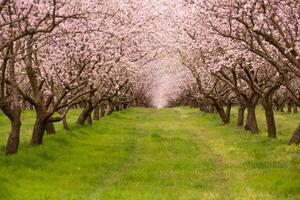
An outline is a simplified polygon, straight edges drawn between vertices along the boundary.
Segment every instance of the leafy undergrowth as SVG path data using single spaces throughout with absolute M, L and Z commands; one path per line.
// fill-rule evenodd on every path
M 200 113 L 197 109 L 186 108 L 164 109 L 158 110 L 152 109 L 134 108 L 126 111 L 118 112 L 102 119 L 91 126 L 79 127 L 73 124 L 79 111 L 73 110 L 68 117 L 71 125 L 71 131 L 65 131 L 60 124 L 56 124 L 57 134 L 52 136 L 46 136 L 44 144 L 39 147 L 30 147 L 28 144 L 34 120 L 34 112 L 28 111 L 23 113 L 22 139 L 20 151 L 16 156 L 5 157 L 2 151 L 0 157 L 0 199 L 18 199 L 22 200 L 53 199 L 80 199 L 84 200 L 93 199 L 147 199 L 151 200 L 156 199 L 275 199 L 300 199 L 300 148 L 295 146 L 287 146 L 288 140 L 300 119 L 300 115 L 277 113 L 278 139 L 274 140 L 267 139 L 264 127 L 264 118 L 262 112 L 258 109 L 258 117 L 261 130 L 259 136 L 253 136 L 241 129 L 235 127 L 236 110 L 233 111 L 232 124 L 226 126 L 221 125 L 217 115 Z M 9 129 L 9 125 L 3 116 L 0 116 L 1 129 L 0 134 L 0 143 L 3 148 Z

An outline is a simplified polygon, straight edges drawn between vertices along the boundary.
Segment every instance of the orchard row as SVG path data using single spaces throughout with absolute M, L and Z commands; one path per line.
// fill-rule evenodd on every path
M 0 62 L 1 66 L 0 87 L 0 106 L 2 111 L 10 119 L 11 128 L 6 147 L 6 154 L 15 154 L 18 150 L 20 135 L 22 109 L 34 109 L 36 113 L 36 119 L 33 129 L 31 141 L 32 146 L 42 144 L 45 131 L 51 133 L 55 132 L 53 123 L 63 121 L 64 127 L 68 128 L 66 116 L 70 109 L 76 107 L 82 108 L 82 112 L 78 117 L 77 123 L 82 125 L 92 120 L 91 115 L 94 110 L 94 119 L 99 119 L 99 115 L 109 114 L 116 110 L 124 109 L 129 106 L 142 105 L 147 106 L 150 102 L 150 98 L 147 92 L 151 86 L 151 81 L 146 75 L 143 66 L 147 62 L 154 49 L 149 45 L 149 41 L 145 36 L 149 35 L 147 31 L 154 17 L 152 12 L 144 12 L 155 8 L 150 5 L 145 7 L 142 1 L 137 1 L 133 4 L 129 1 L 73 0 L 0 0 L 0 7 Z
M 295 113 L 300 105 L 300 2 L 292 0 L 239 0 L 233 1 L 203 0 L 195 0 L 186 2 L 181 23 L 177 25 L 181 28 L 181 46 L 177 49 L 186 70 L 184 83 L 178 92 L 179 96 L 170 99 L 170 105 L 189 105 L 198 106 L 202 110 L 208 112 L 217 112 L 225 125 L 229 123 L 231 105 L 239 105 L 237 126 L 243 126 L 254 134 L 259 133 L 255 111 L 256 105 L 261 104 L 264 110 L 269 138 L 276 138 L 276 125 L 274 117 L 274 110 L 282 110 L 284 105 L 288 105 L 289 112 L 293 107 Z M 300 144 L 300 123 L 290 140 L 289 144 Z M 247 109 L 247 115 L 244 121 L 244 114 Z

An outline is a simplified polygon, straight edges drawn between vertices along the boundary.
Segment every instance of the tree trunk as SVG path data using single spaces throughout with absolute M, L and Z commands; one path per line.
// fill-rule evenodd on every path
M 88 118 L 92 110 L 92 108 L 90 104 L 87 104 L 86 106 L 82 111 L 79 116 L 77 120 L 77 124 L 81 125 L 85 125 L 84 124 Z
M 215 106 L 213 105 L 209 105 L 209 111 L 210 113 L 214 113 L 215 111 Z
M 230 122 L 231 112 L 232 104 L 230 103 L 226 105 L 226 112 L 228 123 Z
M 2 111 L 9 117 L 11 125 L 11 131 L 8 138 L 6 146 L 6 155 L 9 155 L 14 154 L 18 152 L 19 143 L 20 139 L 21 117 L 21 110 L 20 95 L 18 91 L 18 87 L 17 82 L 15 70 L 15 61 L 14 56 L 12 56 L 9 62 L 8 69 L 8 76 L 10 80 L 10 85 L 9 83 L 8 87 L 11 87 L 11 99 L 9 99 L 5 98 L 4 91 L 3 84 L 1 89 L 3 93 L 1 96 L 2 99 L 1 104 Z M 14 53 L 13 45 L 12 45 L 10 50 L 10 54 L 13 55 Z M 5 80 L 5 75 L 5 71 L 1 71 L 4 73 L 2 75 Z
M 11 125 L 11 131 L 9 136 L 8 139 L 6 147 L 6 155 L 10 155 L 14 154 L 18 152 L 18 148 L 20 139 L 20 129 L 21 127 L 20 114 L 15 117 L 15 118 L 10 121 Z
M 276 138 L 276 127 L 275 120 L 274 116 L 273 107 L 271 100 L 267 102 L 264 102 L 262 103 L 264 108 L 265 113 L 265 117 L 267 125 L 268 135 L 269 138 Z
M 293 108 L 293 112 L 296 113 L 298 113 L 298 106 L 295 104 Z
M 121 111 L 120 103 L 119 105 L 118 103 L 115 107 L 116 112 L 117 111 Z
M 106 111 L 105 104 L 102 104 L 101 106 L 100 117 L 104 117 L 106 113 Z
M 220 105 L 216 102 L 215 101 L 215 106 L 216 110 L 218 113 L 224 124 L 228 124 L 229 122 L 228 116 L 227 115 L 224 110 L 223 106 Z
M 300 123 L 299 123 L 297 128 L 293 134 L 293 135 L 290 140 L 289 143 L 289 145 L 296 144 L 294 145 L 298 145 L 300 142 Z
M 93 120 L 99 120 L 100 118 L 100 108 L 98 104 L 94 109 L 93 114 Z
M 69 127 L 67 122 L 67 118 L 65 115 L 63 118 L 63 126 L 65 130 L 69 130 Z
M 240 105 L 238 111 L 237 125 L 238 127 L 242 127 L 244 124 L 244 114 L 246 107 L 242 105 Z
M 92 120 L 91 111 L 88 115 L 87 120 L 87 124 L 92 125 Z
M 203 105 L 199 105 L 199 111 L 201 112 L 205 112 L 204 106 Z
M 214 113 L 214 106 L 210 104 L 206 104 L 202 106 L 206 109 L 203 110 L 208 113 Z
M 56 132 L 55 127 L 53 122 L 48 122 L 45 129 L 48 135 L 49 134 L 55 134 Z
M 255 109 L 256 106 L 250 105 L 248 106 L 247 107 L 247 118 L 245 128 L 245 130 L 250 130 L 252 134 L 257 134 L 258 132 L 258 127 L 256 118 Z
M 292 111 L 292 106 L 291 102 L 289 102 L 287 103 L 288 109 L 288 111 L 286 112 L 291 113 Z
M 114 110 L 114 108 L 113 104 L 109 104 L 109 106 L 108 110 L 107 115 L 111 115 Z
M 43 141 L 43 138 L 46 127 L 46 122 L 43 121 L 42 118 L 37 115 L 32 136 L 31 143 L 33 145 L 41 145 Z

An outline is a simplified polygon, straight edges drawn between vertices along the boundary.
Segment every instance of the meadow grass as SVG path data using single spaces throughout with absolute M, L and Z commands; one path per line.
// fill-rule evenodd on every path
M 74 123 L 79 110 L 72 110 L 68 117 L 71 127 L 70 131 L 63 130 L 62 124 L 56 124 L 57 134 L 45 137 L 44 144 L 39 147 L 32 147 L 28 145 L 34 121 L 34 111 L 25 111 L 22 116 L 22 135 L 20 151 L 17 155 L 6 157 L 2 151 L 0 157 L 0 199 L 27 200 L 41 200 L 48 199 L 59 200 L 118 199 L 123 200 L 138 199 L 160 200 L 176 199 L 181 200 L 196 199 L 300 199 L 300 148 L 296 146 L 287 146 L 288 140 L 300 119 L 300 114 L 276 113 L 278 136 L 276 140 L 267 138 L 263 113 L 258 108 L 258 119 L 260 127 L 260 135 L 254 136 L 235 126 L 236 114 L 236 108 L 232 114 L 232 123 L 226 126 L 222 125 L 217 115 L 201 113 L 197 109 L 185 108 L 159 109 L 132 108 L 128 110 L 114 113 L 110 116 L 104 118 L 90 126 L 79 127 Z M 0 144 L 3 151 L 9 129 L 9 125 L 4 116 L 0 115 Z

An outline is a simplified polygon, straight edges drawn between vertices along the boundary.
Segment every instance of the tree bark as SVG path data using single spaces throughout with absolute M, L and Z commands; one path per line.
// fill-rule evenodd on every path
M 69 127 L 67 122 L 67 118 L 65 115 L 63 118 L 63 126 L 65 130 L 69 130 Z
M 47 134 L 55 134 L 56 132 L 55 127 L 53 122 L 47 122 L 45 130 L 46 130 Z
M 209 105 L 209 111 L 210 113 L 214 113 L 215 112 L 215 108 L 214 105 Z
M 106 113 L 106 111 L 105 104 L 101 104 L 101 106 L 100 117 L 104 117 Z
M 109 104 L 109 106 L 108 110 L 107 115 L 111 115 L 114 110 L 114 108 L 113 104 Z
M 43 138 L 46 127 L 47 122 L 44 122 L 41 117 L 37 115 L 32 136 L 31 143 L 33 145 L 41 145 L 43 141 Z
M 228 123 L 230 122 L 231 112 L 232 104 L 230 103 L 229 102 L 226 106 L 226 112 Z
M 87 104 L 86 105 L 80 114 L 77 120 L 77 124 L 81 125 L 85 125 L 84 124 L 87 120 L 89 116 L 92 111 L 92 107 L 89 103 Z
M 94 109 L 93 114 L 93 120 L 99 120 L 100 118 L 100 108 L 98 104 Z
M 255 111 L 255 107 L 257 107 L 253 105 L 249 105 L 248 107 L 247 105 L 247 117 L 245 126 L 245 130 L 250 130 L 252 134 L 258 134 L 258 128 L 256 116 Z
M 288 109 L 288 111 L 286 112 L 291 113 L 292 111 L 292 103 L 290 102 L 287 103 Z
M 244 114 L 246 107 L 242 105 L 240 105 L 238 111 L 237 125 L 238 127 L 242 127 L 244 124 Z
M 7 53 L 11 55 L 13 55 L 12 56 L 9 61 L 8 58 L 1 66 L 3 71 L 2 72 L 1 89 L 0 105 L 3 112 L 9 118 L 11 125 L 11 131 L 8 138 L 6 146 L 6 155 L 10 155 L 14 154 L 18 152 L 19 143 L 20 139 L 21 117 L 21 113 L 20 96 L 18 90 L 18 86 L 15 71 L 15 64 L 13 44 L 12 44 L 8 50 Z M 8 68 L 8 77 L 11 83 L 6 86 L 9 88 L 11 88 L 11 92 L 10 97 L 12 98 L 8 100 L 7 96 L 5 96 L 4 86 L 5 82 L 5 66 L 9 67 Z
M 274 115 L 272 101 L 271 98 L 269 101 L 264 99 L 262 104 L 264 108 L 265 113 L 265 117 L 267 125 L 268 137 L 271 138 L 276 138 L 276 127 Z
M 227 115 L 224 110 L 223 106 L 219 104 L 219 103 L 214 100 L 214 102 L 216 110 L 219 115 L 221 119 L 224 124 L 228 124 L 229 122 L 228 116 Z
M 20 139 L 20 130 L 21 126 L 20 115 L 19 113 L 14 119 L 10 120 L 11 124 L 11 131 L 9 136 L 8 139 L 6 147 L 6 155 L 10 155 L 14 154 L 18 152 L 18 148 Z
M 88 115 L 87 120 L 87 124 L 92 125 L 93 122 L 92 121 L 91 111 Z
M 289 145 L 296 144 L 294 145 L 299 145 L 300 141 L 300 123 L 299 123 L 297 128 L 294 132 L 292 137 L 291 138 L 289 142 Z

